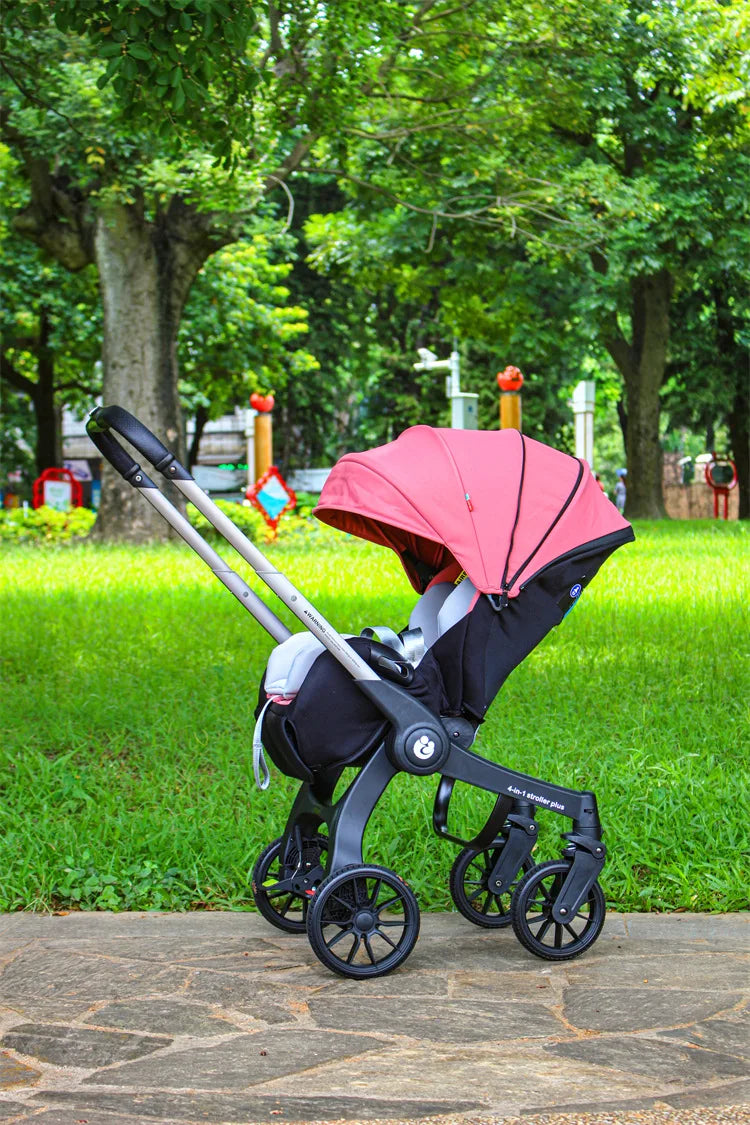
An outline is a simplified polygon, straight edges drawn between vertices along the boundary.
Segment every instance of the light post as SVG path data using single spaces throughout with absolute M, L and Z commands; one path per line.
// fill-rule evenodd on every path
M 478 394 L 460 391 L 460 363 L 456 340 L 454 338 L 453 349 L 448 359 L 439 360 L 436 354 L 423 346 L 417 349 L 421 360 L 413 365 L 414 370 L 422 371 L 443 370 L 448 372 L 446 379 L 446 394 L 451 404 L 451 428 L 456 429 L 478 429 L 478 412 L 477 408 Z

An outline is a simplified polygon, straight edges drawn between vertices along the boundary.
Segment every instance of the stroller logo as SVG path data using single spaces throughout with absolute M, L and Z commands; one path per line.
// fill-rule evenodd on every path
M 577 583 L 571 587 L 570 592 L 570 597 L 575 599 L 579 596 L 582 591 L 582 585 L 579 583 Z
M 436 747 L 434 742 L 425 735 L 423 735 L 416 740 L 412 747 L 412 751 L 415 756 L 421 760 L 428 760 L 434 755 Z

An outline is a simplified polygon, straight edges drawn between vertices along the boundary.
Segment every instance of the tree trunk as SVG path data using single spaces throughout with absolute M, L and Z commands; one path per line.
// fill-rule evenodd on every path
M 626 392 L 627 422 L 626 456 L 627 464 L 627 497 L 625 513 L 629 518 L 656 519 L 666 517 L 663 496 L 663 458 L 659 435 L 660 401 L 659 393 L 665 376 L 669 336 L 671 278 L 666 270 L 653 275 L 635 278 L 631 283 L 631 311 L 632 339 L 629 345 L 619 331 L 611 333 L 604 341 L 623 378 Z
M 62 442 L 60 412 L 55 406 L 54 357 L 50 344 L 50 326 L 47 310 L 43 307 L 40 311 L 39 330 L 39 344 L 37 356 L 37 370 L 38 380 L 34 387 L 32 398 L 36 418 L 37 430 L 35 453 L 37 473 L 41 474 L 46 468 L 62 466 Z
M 739 519 L 750 519 L 750 358 L 745 347 L 741 344 L 735 324 L 728 292 L 718 284 L 713 290 L 717 328 L 717 349 L 726 364 L 734 385 L 734 394 L 726 418 L 729 431 L 732 455 L 737 471 L 739 495 Z M 713 441 L 706 447 L 713 450 Z
M 201 403 L 197 406 L 194 421 L 194 432 L 193 439 L 188 452 L 188 456 L 187 467 L 191 472 L 198 459 L 201 439 L 206 425 L 209 419 L 209 412 L 206 406 Z
M 166 210 L 149 222 L 138 205 L 111 204 L 97 215 L 94 246 L 104 310 L 103 404 L 123 406 L 143 423 L 184 462 L 185 446 L 178 392 L 176 340 L 182 310 L 193 279 L 208 255 L 231 238 L 209 235 L 209 220 L 173 196 Z M 136 542 L 168 538 L 169 526 L 130 485 L 105 464 L 103 468 L 102 499 L 95 529 L 96 538 Z M 145 470 L 161 487 L 163 478 L 146 463 Z M 168 485 L 170 499 L 181 506 L 180 495 Z
M 750 365 L 747 357 L 742 357 L 742 370 L 738 381 L 732 408 L 727 417 L 733 458 L 737 471 L 739 495 L 739 520 L 750 520 Z

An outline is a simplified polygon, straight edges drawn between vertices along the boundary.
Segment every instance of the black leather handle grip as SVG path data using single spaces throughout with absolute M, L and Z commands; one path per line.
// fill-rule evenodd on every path
M 147 427 L 125 409 L 118 406 L 96 407 L 90 415 L 86 425 L 87 433 L 102 454 L 126 480 L 139 467 L 109 431 L 114 430 L 123 437 L 159 471 L 170 479 L 192 480 L 190 473 L 177 461 L 175 457 Z

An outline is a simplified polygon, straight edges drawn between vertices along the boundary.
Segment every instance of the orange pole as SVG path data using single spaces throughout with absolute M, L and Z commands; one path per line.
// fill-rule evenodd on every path
M 255 418 L 254 457 L 255 478 L 256 482 L 271 466 L 273 462 L 272 445 L 272 425 L 271 412 L 257 413 Z
M 500 397 L 500 429 L 513 428 L 520 432 L 522 428 L 521 421 L 521 395 L 517 392 L 501 392 Z

